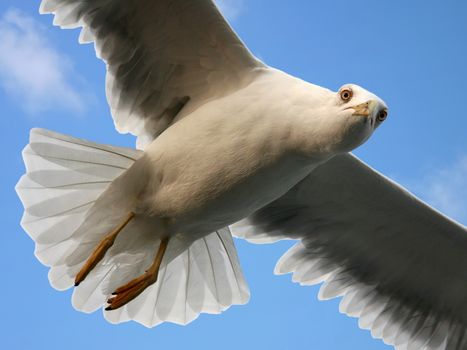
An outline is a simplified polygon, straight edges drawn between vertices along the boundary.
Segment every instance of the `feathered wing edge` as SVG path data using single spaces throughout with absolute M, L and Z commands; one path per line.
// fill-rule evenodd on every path
M 435 314 L 424 314 L 406 305 L 398 298 L 378 289 L 377 285 L 369 285 L 356 281 L 351 272 L 327 259 L 326 255 L 312 240 L 305 240 L 296 244 L 283 255 L 276 265 L 275 274 L 283 274 L 292 273 L 292 280 L 304 286 L 322 284 L 320 288 L 318 298 L 324 300 L 342 297 L 339 308 L 340 312 L 352 317 L 359 318 L 359 327 L 371 331 L 373 338 L 382 339 L 387 345 L 392 345 L 398 350 L 458 350 L 465 349 L 467 345 L 467 331 L 463 325 L 447 318 L 441 318 Z
M 301 240 L 278 261 L 275 270 L 276 274 L 292 273 L 292 281 L 305 285 L 322 284 L 318 299 L 325 300 L 342 296 L 340 311 L 348 316 L 357 317 L 361 328 L 370 330 L 373 337 L 380 339 L 399 350 L 467 350 L 467 326 L 464 313 L 465 307 L 465 266 L 466 228 L 452 221 L 426 205 L 398 185 L 373 170 L 351 155 L 344 155 L 336 158 L 317 169 L 305 180 L 282 197 L 251 216 L 231 226 L 232 233 L 253 243 L 270 243 L 285 239 Z M 427 289 L 431 285 L 437 289 Z
M 29 143 L 23 152 L 27 172 L 18 183 L 16 189 L 25 209 L 21 224 L 36 244 L 35 255 L 45 265 L 50 267 L 49 280 L 52 286 L 60 291 L 73 287 L 75 275 L 101 238 L 117 225 L 127 210 L 123 200 L 117 199 L 118 193 L 113 193 L 110 187 L 144 152 L 135 150 L 101 145 L 41 129 L 32 129 Z M 106 319 L 114 323 L 124 322 L 132 319 L 150 328 L 165 321 L 183 324 L 193 321 L 201 313 L 219 313 L 233 304 L 245 304 L 249 298 L 249 291 L 240 268 L 234 244 L 229 229 L 223 229 L 195 241 L 189 241 L 182 235 L 171 240 L 159 274 L 159 280 L 142 294 L 123 308 L 109 312 L 104 312 Z M 125 228 L 102 260 L 73 292 L 72 303 L 76 309 L 85 312 L 92 312 L 102 307 L 112 291 L 142 273 L 150 265 L 160 243 L 155 222 L 137 217 Z
M 265 68 L 264 64 L 254 57 L 230 27 L 211 0 L 195 1 L 176 0 L 140 1 L 95 0 L 91 1 L 75 0 L 41 0 L 39 12 L 43 14 L 54 14 L 54 24 L 63 28 L 82 28 L 79 43 L 94 43 L 96 55 L 106 62 L 106 93 L 116 128 L 121 133 L 130 132 L 137 137 L 137 147 L 142 149 L 169 126 L 180 118 L 179 113 L 186 104 L 199 105 L 213 97 L 227 94 L 245 86 L 252 81 L 257 68 Z

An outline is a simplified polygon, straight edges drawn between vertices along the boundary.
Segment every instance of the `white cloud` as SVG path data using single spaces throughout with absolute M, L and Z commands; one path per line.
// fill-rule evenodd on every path
M 467 225 L 467 155 L 461 157 L 453 164 L 445 168 L 436 170 L 431 174 L 425 177 L 420 183 L 415 186 L 416 192 L 425 200 L 447 215 Z
M 76 112 L 80 112 L 84 110 L 85 103 L 83 98 L 71 82 L 69 77 L 76 77 L 71 61 L 65 56 L 57 52 L 47 38 L 43 27 L 32 18 L 16 10 L 9 10 L 0 20 L 0 84 L 7 94 L 15 98 L 22 107 L 29 113 L 37 113 L 59 107 Z
M 223 14 L 225 16 L 230 20 L 234 19 L 240 14 L 244 7 L 244 1 L 242 0 L 215 0 L 216 3 Z

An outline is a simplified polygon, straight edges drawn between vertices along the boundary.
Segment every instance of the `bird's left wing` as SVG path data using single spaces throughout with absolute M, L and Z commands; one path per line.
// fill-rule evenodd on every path
M 268 242 L 280 239 L 289 238 L 301 240 L 281 258 L 276 267 L 276 274 L 293 272 L 293 280 L 304 285 L 324 283 L 320 290 L 320 299 L 326 299 L 343 296 L 340 306 L 341 312 L 360 318 L 359 324 L 362 328 L 371 329 L 372 335 L 399 349 L 432 350 L 467 350 L 467 228 L 452 221 L 427 205 L 387 178 L 373 170 L 352 155 L 342 155 L 334 158 L 318 168 L 286 194 L 241 222 L 231 226 L 233 234 L 257 242 Z
M 224 96 L 250 83 L 260 67 L 265 66 L 251 54 L 227 23 L 211 0 L 42 0 L 40 9 L 41 13 L 51 13 L 55 15 L 54 24 L 64 28 L 83 27 L 79 42 L 94 42 L 97 55 L 107 63 L 106 93 L 117 131 L 124 133 L 130 132 L 138 137 L 137 144 L 141 149 L 182 116 L 178 113 L 183 109 L 184 115 L 211 99 Z

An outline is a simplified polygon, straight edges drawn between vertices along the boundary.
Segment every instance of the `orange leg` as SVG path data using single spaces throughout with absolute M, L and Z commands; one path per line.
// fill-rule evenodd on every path
M 75 278 L 75 286 L 78 286 L 87 276 L 92 270 L 102 259 L 105 255 L 109 248 L 113 245 L 115 240 L 117 236 L 136 214 L 130 213 L 120 225 L 110 233 L 104 237 L 100 243 L 96 247 L 81 269 L 78 273 Z
M 169 238 L 162 239 L 153 262 L 149 269 L 142 275 L 132 280 L 126 284 L 116 289 L 112 294 L 115 296 L 107 300 L 108 305 L 105 309 L 107 311 L 118 309 L 128 303 L 140 294 L 148 287 L 156 282 L 157 280 L 159 269 L 169 241 Z

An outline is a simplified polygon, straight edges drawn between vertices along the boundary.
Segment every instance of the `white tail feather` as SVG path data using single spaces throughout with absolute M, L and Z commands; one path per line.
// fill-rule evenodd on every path
M 119 195 L 117 188 L 122 175 L 144 153 L 136 150 L 101 145 L 40 129 L 32 129 L 30 143 L 23 152 L 27 172 L 20 180 L 16 188 L 25 208 L 22 225 L 36 244 L 35 254 L 40 261 L 50 267 L 49 280 L 52 286 L 59 290 L 65 290 L 73 286 L 75 277 L 83 264 L 102 237 L 118 225 L 124 215 L 128 213 L 128 204 L 123 200 L 117 200 Z M 233 304 L 245 304 L 249 298 L 249 291 L 242 274 L 231 235 L 229 229 L 223 229 L 193 242 L 188 235 L 179 235 L 171 238 L 159 272 L 159 280 L 131 302 L 118 310 L 105 312 L 106 319 L 115 324 L 132 319 L 149 327 L 168 321 L 184 325 L 197 318 L 200 313 L 220 313 Z M 151 264 L 160 242 L 157 232 L 158 221 L 137 216 L 126 226 L 102 260 L 73 292 L 72 301 L 74 308 L 84 312 L 92 312 L 103 306 L 112 291 L 143 273 Z
M 167 251 L 169 255 L 161 267 L 158 280 L 156 283 L 143 292 L 141 296 L 121 309 L 105 313 L 106 319 L 113 323 L 125 322 L 132 319 L 148 327 L 152 327 L 164 322 L 171 322 L 179 324 L 186 324 L 196 319 L 200 313 L 218 314 L 234 304 L 245 304 L 249 299 L 249 290 L 241 271 L 233 241 L 229 230 L 223 229 L 195 241 L 180 254 L 170 257 L 171 251 L 177 251 L 170 241 Z M 139 266 L 131 265 L 135 271 L 131 275 L 143 271 L 146 264 Z M 179 242 L 173 244 L 182 246 L 187 243 L 182 237 L 178 237 Z M 113 290 L 113 284 L 108 290 Z
M 52 284 L 55 288 L 55 278 L 60 281 L 57 285 L 58 290 L 65 288 L 63 270 L 57 267 L 63 264 L 69 253 L 75 250 L 80 241 L 70 239 L 84 222 L 96 201 L 113 180 L 129 168 L 142 153 L 141 151 L 101 145 L 41 129 L 32 129 L 30 135 L 30 143 L 23 151 L 23 156 L 27 171 L 17 184 L 16 189 L 25 209 L 21 225 L 36 243 L 35 254 L 42 263 L 55 269 L 50 275 Z

